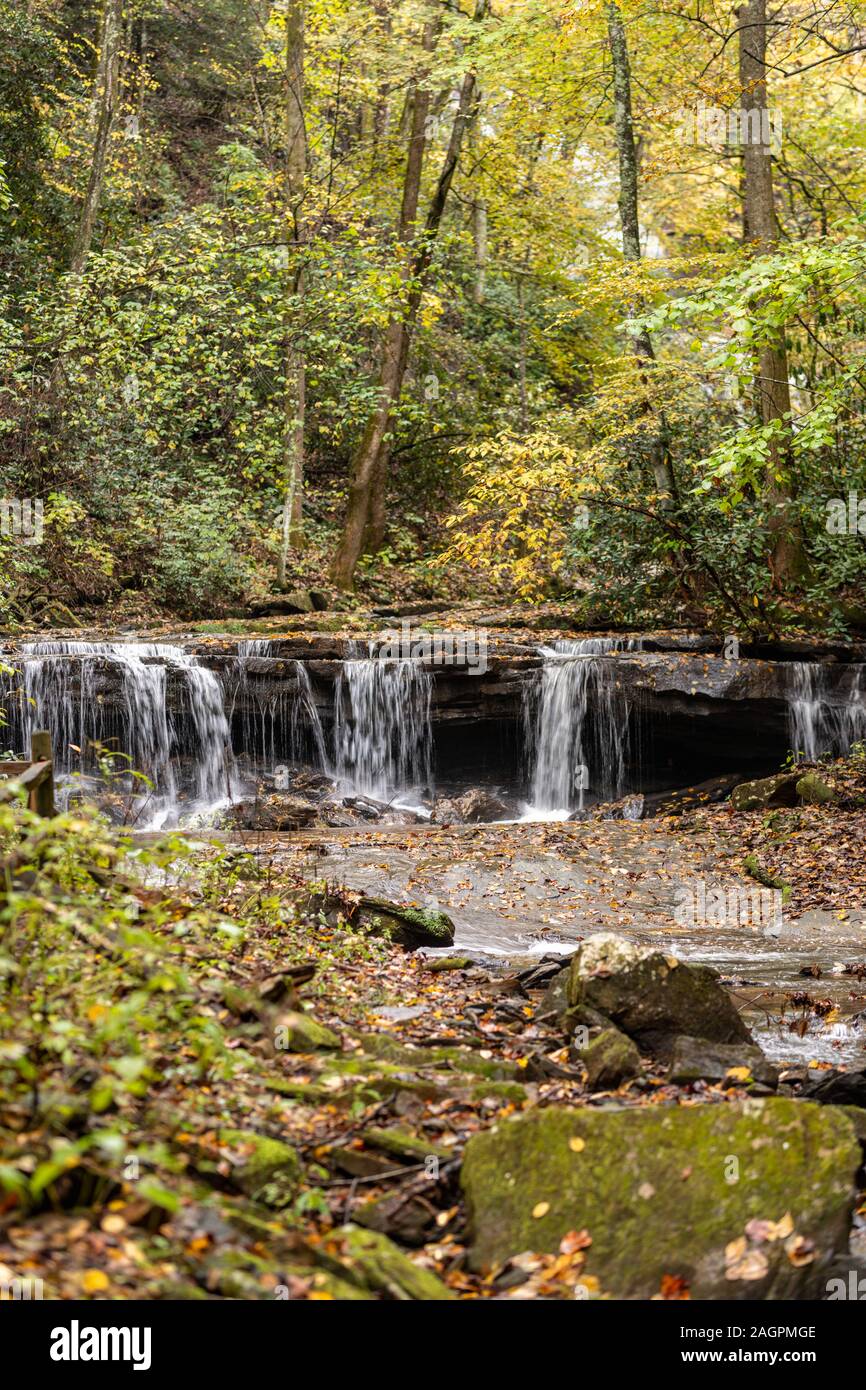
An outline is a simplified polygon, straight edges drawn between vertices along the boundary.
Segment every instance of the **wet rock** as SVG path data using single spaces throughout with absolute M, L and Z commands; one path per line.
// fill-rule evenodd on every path
M 734 809 L 740 813 L 773 806 L 794 806 L 797 801 L 797 783 L 801 778 L 799 773 L 784 773 L 740 784 L 733 789 L 731 796 L 731 802 Z
M 237 827 L 252 830 L 275 831 L 290 831 L 307 827 L 316 817 L 318 809 L 315 803 L 297 796 L 272 793 L 261 797 L 234 805 L 227 814 L 227 819 Z
M 457 823 L 472 823 L 489 822 L 504 819 L 508 814 L 508 808 L 503 800 L 494 794 L 481 789 L 473 789 L 455 798 L 444 798 L 436 802 L 433 819 L 438 823 L 452 822 Z
M 428 972 L 438 973 L 464 970 L 472 967 L 473 961 L 470 957 L 457 957 L 447 956 L 445 957 L 432 957 L 425 961 L 424 968 Z
M 712 968 L 697 965 L 687 966 L 672 956 L 641 947 L 614 933 L 598 933 L 585 940 L 572 959 L 567 997 L 572 1008 L 588 1007 L 604 1015 L 645 1050 L 662 1057 L 668 1054 L 676 1036 L 683 1035 L 725 1043 L 752 1042 L 751 1036 Z
M 849 1072 L 835 1071 L 823 1074 L 820 1080 L 807 1082 L 803 1087 L 800 1095 L 827 1105 L 842 1105 L 866 1108 L 866 1069 Z
M 411 950 L 426 946 L 449 946 L 453 944 L 455 929 L 452 920 L 443 912 L 433 909 L 424 909 L 364 896 L 357 905 L 356 919 L 375 934 L 386 936 L 390 940 Z
M 758 1046 L 744 1043 L 731 1044 L 713 1043 L 698 1038 L 680 1037 L 674 1040 L 668 1079 L 672 1084 L 685 1085 L 700 1081 L 718 1083 L 730 1078 L 732 1084 L 747 1084 L 748 1078 L 738 1075 L 730 1076 L 745 1068 L 753 1081 L 773 1089 L 778 1085 L 779 1075 Z
M 809 772 L 800 778 L 796 784 L 796 791 L 798 799 L 805 804 L 814 805 L 834 803 L 837 799 L 836 794 L 831 786 L 815 772 Z
M 469 1139 L 460 1178 L 468 1206 L 472 1268 L 485 1271 L 526 1250 L 555 1253 L 567 1232 L 586 1230 L 593 1241 L 586 1251 L 586 1273 L 599 1279 L 602 1292 L 621 1298 L 648 1298 L 658 1293 L 664 1275 L 681 1277 L 694 1298 L 730 1299 L 757 1298 L 792 1299 L 823 1296 L 827 1267 L 846 1246 L 861 1150 L 849 1117 L 843 1112 L 789 1099 L 748 1099 L 738 1104 L 666 1109 L 536 1109 Z
M 604 1030 L 581 1050 L 580 1057 L 587 1073 L 587 1083 L 591 1090 L 615 1090 L 625 1082 L 638 1076 L 641 1071 L 640 1054 L 634 1042 L 617 1029 L 611 1027 Z

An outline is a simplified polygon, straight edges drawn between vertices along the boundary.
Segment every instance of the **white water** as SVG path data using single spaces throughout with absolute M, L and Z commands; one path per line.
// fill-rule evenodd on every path
M 843 755 L 849 751 L 853 743 L 866 739 L 866 679 L 863 666 L 847 667 L 847 679 L 833 681 L 832 686 L 828 678 L 830 668 L 823 664 L 799 662 L 791 664 L 788 701 L 790 747 L 795 754 L 801 754 L 810 762 L 824 754 Z
M 238 752 L 244 754 L 249 765 L 257 773 L 272 773 L 285 762 L 313 765 L 317 770 L 328 771 L 330 765 L 324 732 L 307 668 L 302 661 L 284 662 L 274 655 L 273 644 L 268 638 L 239 641 L 236 664 L 236 678 L 229 695 L 228 716 L 230 725 L 236 718 L 239 725 Z M 294 687 L 279 678 L 263 688 L 250 678 L 250 663 L 273 660 L 276 675 L 287 665 L 291 665 L 295 680 Z
M 179 647 L 166 644 L 114 643 L 56 641 L 24 644 L 22 651 L 23 692 L 16 698 L 14 681 L 3 698 L 9 721 L 8 740 L 20 751 L 28 750 L 33 729 L 49 728 L 53 734 L 55 760 L 60 774 L 83 773 L 95 766 L 96 750 L 113 755 L 114 774 L 142 773 L 152 785 L 149 789 L 139 778 L 133 784 L 133 817 L 138 825 L 159 827 L 176 822 L 179 811 L 177 732 L 169 708 L 168 679 L 178 679 L 182 706 L 191 728 L 191 754 L 194 770 L 187 811 L 203 814 L 227 803 L 233 793 L 234 764 L 220 683 L 216 675 Z M 120 703 L 103 699 L 103 664 L 120 668 L 123 698 Z
M 432 735 L 430 713 L 432 677 L 417 660 L 389 661 L 373 658 L 344 661 L 335 689 L 334 772 L 345 788 L 384 801 L 413 799 L 432 789 Z
M 524 710 L 526 736 L 530 754 L 530 803 L 524 811 L 523 820 L 559 820 L 567 818 L 572 810 L 583 805 L 587 790 L 600 799 L 613 799 L 622 795 L 628 744 L 628 710 L 615 692 L 610 653 L 637 648 L 632 639 L 595 638 L 561 642 L 539 649 L 544 661 L 538 684 L 529 688 Z

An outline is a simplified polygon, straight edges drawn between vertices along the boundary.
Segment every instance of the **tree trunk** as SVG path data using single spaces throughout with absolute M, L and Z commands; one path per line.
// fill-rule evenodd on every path
M 70 268 L 73 273 L 81 274 L 92 243 L 95 224 L 103 194 L 106 157 L 118 101 L 119 87 L 119 61 L 122 21 L 122 0 L 104 0 L 100 26 L 99 50 L 92 106 L 95 128 L 89 178 L 71 255 Z
M 400 396 L 417 315 L 430 270 L 438 232 L 458 162 L 464 134 L 471 111 L 476 78 L 473 71 L 465 73 L 444 161 L 429 206 L 424 228 L 409 257 L 405 279 L 407 287 L 402 313 L 393 316 L 382 339 L 378 377 L 379 403 L 369 419 L 353 461 L 345 521 L 333 568 L 333 580 L 340 588 L 351 589 L 368 522 L 384 516 L 384 491 L 388 455 L 383 450 L 394 407 Z M 417 214 L 425 142 L 416 139 L 418 114 L 417 102 L 413 110 L 412 129 L 401 213 L 401 229 L 410 225 L 405 219 L 410 212 L 413 223 Z M 486 15 L 490 0 L 476 0 L 474 19 L 478 22 Z
M 305 225 L 303 213 L 307 159 L 304 83 L 304 63 L 305 23 L 304 0 L 289 0 L 286 16 L 285 79 L 286 112 L 285 117 L 285 179 L 284 232 L 286 277 L 284 323 L 284 406 L 283 457 L 285 493 L 281 521 L 281 540 L 277 571 L 278 585 L 285 586 L 288 556 L 291 547 L 299 548 L 303 541 L 302 525 L 305 448 L 306 367 L 303 340 L 306 267 Z
M 736 11 L 739 27 L 740 135 L 743 144 L 743 240 L 760 251 L 772 250 L 778 240 L 778 226 L 775 211 L 769 129 L 766 59 L 767 36 L 766 0 L 749 0 Z M 790 453 L 786 442 L 773 446 L 764 494 L 771 511 L 772 552 L 770 559 L 775 581 L 779 586 L 797 577 L 803 566 L 802 537 L 798 523 L 791 517 Z M 761 420 L 766 424 L 789 416 L 791 407 L 787 355 L 783 333 L 759 351 L 756 365 L 758 406 Z
M 618 204 L 624 256 L 627 261 L 638 262 L 641 258 L 638 205 L 638 167 L 632 115 L 630 62 L 627 41 L 620 11 L 616 3 L 608 4 L 608 34 L 613 67 L 615 104 L 615 134 L 619 172 L 619 193 Z M 670 510 L 676 500 L 676 486 L 668 451 L 666 426 L 663 417 L 649 444 L 649 457 L 660 505 L 663 510 Z M 640 379 L 648 393 L 644 408 L 646 415 L 652 414 L 650 376 L 655 359 L 653 347 L 648 332 L 642 331 L 632 338 L 634 353 L 641 367 Z M 632 307 L 632 312 L 638 311 L 641 306 L 637 304 Z

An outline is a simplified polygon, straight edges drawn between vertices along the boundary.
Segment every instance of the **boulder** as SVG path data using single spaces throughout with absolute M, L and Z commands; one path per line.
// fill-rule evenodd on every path
M 591 1090 L 615 1090 L 625 1082 L 638 1076 L 641 1071 L 640 1054 L 634 1042 L 617 1029 L 609 1026 L 581 1050 L 580 1057 L 587 1073 L 587 1083 Z
M 290 1205 L 296 1196 L 302 1175 L 301 1162 L 295 1150 L 285 1143 L 247 1130 L 222 1130 L 219 1137 L 221 1144 L 238 1152 L 232 1177 L 237 1187 L 253 1200 L 271 1208 L 280 1209 Z
M 332 1232 L 328 1238 L 329 1244 L 337 1247 L 342 1258 L 335 1265 L 335 1272 L 359 1285 L 398 1301 L 447 1301 L 457 1296 L 432 1272 L 417 1265 L 383 1234 L 348 1224 Z
M 504 819 L 508 814 L 508 807 L 498 796 L 482 789 L 473 789 L 455 798 L 443 798 L 436 803 L 433 817 L 437 823 L 451 822 L 469 823 L 489 822 Z
M 277 1049 L 304 1054 L 320 1050 L 332 1050 L 341 1048 L 340 1038 L 331 1030 L 318 1022 L 307 1013 L 298 1010 L 284 1012 L 277 1017 L 274 1027 L 275 1044 Z
M 673 1044 L 668 1079 L 672 1084 L 685 1085 L 701 1081 L 717 1083 L 729 1080 L 731 1084 L 748 1084 L 750 1080 L 773 1089 L 778 1085 L 779 1075 L 758 1046 L 744 1043 L 732 1044 L 717 1043 L 685 1036 L 676 1038 Z
M 304 828 L 316 818 L 318 810 L 316 804 L 302 797 L 277 793 L 270 794 L 234 804 L 225 817 L 234 825 L 244 829 L 271 831 L 290 831 Z
M 724 1043 L 752 1043 L 751 1036 L 713 969 L 704 966 L 683 964 L 675 957 L 643 947 L 613 933 L 598 933 L 586 939 L 572 958 L 568 995 L 571 1008 L 578 1011 L 587 1007 L 604 1015 L 645 1050 L 660 1056 L 668 1056 L 675 1036 L 684 1035 Z
M 357 905 L 356 919 L 375 934 L 385 936 L 396 944 L 402 945 L 411 950 L 424 946 L 437 947 L 452 946 L 455 929 L 452 920 L 443 912 L 433 909 L 425 909 L 364 896 Z
M 808 772 L 796 782 L 796 791 L 798 799 L 805 804 L 813 805 L 830 804 L 836 802 L 837 798 L 836 794 L 831 786 L 815 772 Z
M 734 809 L 740 813 L 773 806 L 794 806 L 797 801 L 797 782 L 802 779 L 797 772 L 777 774 L 771 777 L 742 783 L 734 788 L 731 794 L 731 802 Z
M 268 616 L 291 615 L 315 612 L 320 606 L 311 590 L 299 589 L 288 592 L 266 596 L 250 604 L 250 611 L 253 616 Z
M 776 1097 L 708 1106 L 641 1109 L 534 1109 L 469 1139 L 460 1175 L 468 1211 L 471 1268 L 488 1271 L 523 1251 L 558 1253 L 563 1236 L 575 1231 L 588 1233 L 585 1273 L 598 1281 L 601 1293 L 618 1298 L 649 1298 L 659 1293 L 664 1276 L 682 1278 L 694 1299 L 795 1299 L 822 1296 L 828 1266 L 846 1247 L 861 1151 L 850 1119 L 842 1110 Z
M 853 1106 L 866 1108 L 866 1069 L 849 1072 L 833 1071 L 822 1075 L 819 1080 L 809 1081 L 802 1089 L 800 1094 L 823 1104 Z

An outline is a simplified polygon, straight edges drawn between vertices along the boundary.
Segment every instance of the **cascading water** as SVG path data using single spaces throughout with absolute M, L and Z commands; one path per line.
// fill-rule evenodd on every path
M 395 661 L 374 658 L 344 661 L 335 689 L 334 766 L 338 780 L 354 791 L 382 800 L 432 790 L 432 739 L 430 713 L 432 678 L 419 661 L 408 659 Z
M 259 638 L 239 642 L 236 664 L 236 676 L 229 695 L 228 719 L 238 733 L 236 743 L 253 771 L 271 773 L 285 761 L 296 764 L 309 764 L 322 771 L 328 771 L 330 766 L 322 724 L 306 666 L 300 661 L 286 663 L 274 655 L 270 639 Z M 272 662 L 291 665 L 294 675 L 294 684 L 280 680 L 262 689 L 250 678 L 255 664 Z
M 628 711 L 617 697 L 610 663 L 602 659 L 615 651 L 639 649 L 633 639 L 593 638 L 574 641 L 561 641 L 539 650 L 544 662 L 538 683 L 529 684 L 523 713 L 530 756 L 530 817 L 538 812 L 565 815 L 576 806 L 582 807 L 585 789 L 610 800 L 623 794 L 628 740 Z
M 95 746 L 125 756 L 122 764 L 115 759 L 115 771 L 128 769 L 145 774 L 154 786 L 152 792 L 138 796 L 138 816 L 145 807 L 148 824 L 163 825 L 176 818 L 178 810 L 178 731 L 169 707 L 169 679 L 178 681 L 178 715 L 189 723 L 195 772 L 192 795 L 196 808 L 212 807 L 230 797 L 233 769 L 228 723 L 224 713 L 221 687 L 216 675 L 179 647 L 163 644 L 56 641 L 24 644 L 20 653 L 21 674 L 6 683 L 2 698 L 9 725 L 6 741 L 21 752 L 29 747 L 32 730 L 46 726 L 53 734 L 55 762 L 60 773 L 84 772 L 96 766 Z M 120 673 L 120 700 L 108 698 Z
M 844 755 L 854 743 L 866 737 L 866 667 L 850 665 L 840 678 L 840 668 L 816 663 L 797 662 L 791 664 L 788 700 L 789 739 L 792 751 L 812 762 L 823 754 Z M 829 674 L 832 669 L 834 678 L 831 684 Z

